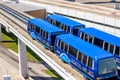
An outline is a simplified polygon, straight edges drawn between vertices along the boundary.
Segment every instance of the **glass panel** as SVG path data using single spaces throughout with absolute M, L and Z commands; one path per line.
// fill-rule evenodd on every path
M 81 33 L 81 39 L 85 38 L 84 37 L 84 33 L 82 31 Z
M 78 59 L 81 63 L 82 57 L 82 53 L 80 51 L 78 55 Z
M 68 31 L 66 32 L 70 33 L 70 27 L 68 25 Z
M 76 58 L 77 54 L 77 50 L 75 49 L 71 46 L 69 46 L 69 53 Z
M 64 42 L 61 41 L 61 48 L 63 51 L 64 46 Z
M 43 30 L 41 28 L 41 36 L 43 36 Z
M 87 56 L 85 54 L 83 57 L 83 64 L 87 65 L 86 64 L 87 60 Z
M 46 32 L 44 30 L 43 34 L 44 39 L 45 38 Z
M 119 56 L 120 56 L 120 49 L 117 45 L 115 49 L 115 54 Z
M 103 42 L 103 41 L 97 38 L 94 38 L 94 45 L 95 45 L 102 48 Z
M 92 67 L 93 63 L 93 59 L 89 57 L 88 62 L 88 67 L 90 68 L 94 68 Z
M 105 50 L 107 51 L 108 49 L 108 44 L 109 43 L 105 42 L 104 49 Z
M 103 59 L 98 61 L 98 74 L 106 74 L 111 72 L 116 71 L 116 63 L 114 58 L 106 58 L 108 59 Z M 111 65 L 111 63 L 112 63 L 112 64 Z
M 88 41 L 88 37 L 89 38 L 87 34 L 85 34 L 85 41 Z
M 56 20 L 56 26 L 59 27 L 60 27 L 60 22 L 57 22 Z
M 48 32 L 46 32 L 46 39 L 48 39 Z
M 92 43 L 93 39 L 93 37 L 89 35 L 89 43 Z
M 66 53 L 68 49 L 68 45 L 66 44 L 65 44 L 65 49 Z
M 114 49 L 114 45 L 111 44 L 109 50 L 109 52 L 113 53 Z
M 36 31 L 36 27 L 37 26 L 33 25 L 33 30 Z
M 36 31 L 39 33 L 40 28 L 36 26 Z

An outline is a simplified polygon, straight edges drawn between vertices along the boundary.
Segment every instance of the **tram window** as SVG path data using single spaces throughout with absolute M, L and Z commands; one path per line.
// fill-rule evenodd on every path
M 64 46 L 64 42 L 61 41 L 61 48 L 63 51 Z
M 91 68 L 92 68 L 93 60 L 93 59 L 89 57 L 88 60 L 88 67 Z
M 58 46 L 60 47 L 61 46 L 60 42 L 61 42 L 59 38 L 59 41 Z
M 56 21 L 56 26 L 59 27 L 60 27 L 60 22 Z
M 48 39 L 48 32 L 46 32 L 46 39 Z
M 57 46 L 60 47 L 60 39 L 58 39 L 57 42 Z
M 66 53 L 68 49 L 68 45 L 66 44 L 65 44 L 65 49 Z
M 32 30 L 32 24 L 30 22 L 30 27 Z
M 95 45 L 102 48 L 103 41 L 97 38 L 94 38 L 94 45 Z
M 73 48 L 73 55 L 76 59 L 77 55 L 77 49 Z
M 43 37 L 46 38 L 46 32 L 44 30 L 43 35 Z
M 54 19 L 53 21 L 53 25 L 56 25 L 56 21 Z
M 82 53 L 80 51 L 78 55 L 78 59 L 81 63 L 82 57 Z
M 36 31 L 36 27 L 37 26 L 33 25 L 33 31 Z
M 62 28 L 62 25 L 61 22 L 59 28 L 63 29 Z
M 76 58 L 77 52 L 78 51 L 71 46 L 69 46 L 69 53 Z
M 29 23 L 28 26 L 31 30 L 31 23 Z
M 49 18 L 49 22 L 52 23 L 52 19 Z
M 62 25 L 62 29 L 64 30 L 64 26 L 65 27 L 63 23 Z
M 48 18 L 48 22 L 50 22 L 50 18 Z
M 66 32 L 68 32 L 68 26 L 64 26 L 66 27 Z
M 41 28 L 41 37 L 43 34 L 43 30 Z
M 67 31 L 69 34 L 70 31 L 70 27 L 68 25 L 67 27 Z
M 43 34 L 42 34 L 45 39 L 45 31 L 43 31 Z
M 41 28 L 39 31 L 39 34 L 41 34 Z
M 40 33 L 39 32 L 40 28 L 36 26 L 36 32 Z
M 120 56 L 120 47 L 116 46 L 115 50 L 115 54 L 119 56 Z
M 93 37 L 91 36 L 89 36 L 89 43 L 92 43 Z
M 62 28 L 62 23 L 60 23 L 59 28 Z
M 75 35 L 77 35 L 80 28 L 76 26 L 75 28 L 74 26 L 73 33 Z
M 33 24 L 31 24 L 31 28 L 33 31 Z
M 34 32 L 34 25 L 32 25 L 32 29 Z
M 58 45 L 59 45 L 59 48 L 61 48 L 61 40 L 58 41 L 60 41 Z
M 104 45 L 104 50 L 108 51 L 106 50 L 108 50 L 108 43 L 106 41 Z
M 88 37 L 89 38 L 87 33 L 86 35 L 85 33 L 85 41 L 88 41 Z
M 87 60 L 87 56 L 85 55 L 84 54 L 82 63 L 85 65 L 86 65 Z
M 110 44 L 109 51 L 109 52 L 113 53 L 114 49 L 114 45 Z
M 65 24 L 64 27 L 65 32 L 67 32 L 67 26 Z
M 84 36 L 84 32 L 81 32 L 81 38 L 82 40 Z

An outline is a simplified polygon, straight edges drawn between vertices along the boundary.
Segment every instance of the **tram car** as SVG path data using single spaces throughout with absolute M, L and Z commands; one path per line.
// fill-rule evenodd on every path
M 83 40 L 87 42 L 100 48 L 114 55 L 116 59 L 118 71 L 119 71 L 119 76 L 120 74 L 120 38 L 111 34 L 109 34 L 107 33 L 94 28 L 90 28 L 92 27 L 88 28 L 85 28 L 79 31 L 78 33 L 78 37 Z
M 48 15 L 46 19 L 46 21 L 47 21 L 52 24 L 62 29 L 68 33 L 70 33 L 76 35 L 77 35 L 79 30 L 86 27 L 85 26 L 84 24 L 83 24 L 70 19 L 61 15 L 55 14 L 51 14 L 53 15 Z

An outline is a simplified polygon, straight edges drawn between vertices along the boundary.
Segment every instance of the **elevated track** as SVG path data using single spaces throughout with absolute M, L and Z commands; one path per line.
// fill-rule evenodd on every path
M 4 25 L 7 29 L 8 27 L 8 30 L 18 37 L 19 39 L 29 47 L 39 56 L 50 66 L 59 74 L 65 79 L 69 80 L 73 79 L 72 80 L 80 79 L 83 80 L 84 78 L 79 74 L 81 73 L 79 73 L 73 69 L 68 65 L 63 63 L 62 62 L 56 55 L 51 52 L 46 50 L 36 41 L 32 40 L 32 39 L 28 34 L 26 31 L 27 31 L 27 26 L 25 22 L 25 21 L 27 22 L 24 17 L 26 16 L 23 15 L 21 16 L 23 16 L 21 20 L 20 16 L 18 16 L 22 14 L 21 13 L 19 14 L 17 13 L 19 12 L 14 12 L 14 10 L 11 11 L 11 9 L 6 10 L 7 7 L 3 7 L 3 5 L 1 6 L 0 4 L 0 23 Z M 73 76 L 74 74 L 75 78 L 68 73 L 69 71 Z M 13 11 L 14 13 L 14 14 L 12 13 Z M 57 63 L 55 62 L 56 60 L 57 62 Z

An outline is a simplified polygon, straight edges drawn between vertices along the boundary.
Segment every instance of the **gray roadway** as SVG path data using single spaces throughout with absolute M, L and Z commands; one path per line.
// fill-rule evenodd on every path
M 10 75 L 11 76 L 11 80 L 22 80 L 22 79 L 19 75 L 19 69 L 18 60 L 18 56 L 14 55 L 12 52 L 5 48 L 1 46 L 0 47 L 0 80 L 2 80 L 3 75 Z M 30 75 L 32 79 L 35 80 L 54 80 L 54 79 L 50 77 L 50 76 L 43 72 L 43 70 L 48 70 L 46 69 L 50 68 L 46 63 L 42 62 L 43 63 L 37 62 L 38 63 L 34 62 L 28 62 L 29 69 L 28 74 L 29 72 L 29 77 Z

